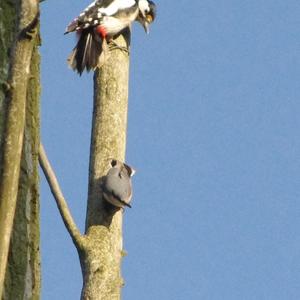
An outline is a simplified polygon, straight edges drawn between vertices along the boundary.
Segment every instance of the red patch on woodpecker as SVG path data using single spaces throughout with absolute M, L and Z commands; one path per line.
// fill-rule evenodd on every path
M 102 39 L 106 38 L 107 34 L 107 32 L 104 26 L 100 25 L 96 27 L 95 30 L 101 37 Z
M 78 38 L 80 38 L 82 31 L 82 29 L 78 29 L 76 32 L 77 39 Z

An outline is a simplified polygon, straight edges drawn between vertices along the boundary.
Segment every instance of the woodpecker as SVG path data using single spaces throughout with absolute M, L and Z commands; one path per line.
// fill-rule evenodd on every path
M 135 173 L 134 169 L 128 165 L 117 160 L 113 159 L 110 164 L 111 164 L 111 168 L 109 170 L 102 183 L 102 188 L 104 199 L 111 204 L 116 207 L 121 208 L 127 207 L 131 207 L 130 203 L 132 196 L 132 189 L 131 178 Z
M 68 59 L 68 63 L 72 69 L 76 71 L 81 75 L 85 68 L 87 71 L 94 70 L 99 67 L 104 63 L 108 48 L 107 42 L 112 42 L 112 38 L 131 25 L 132 22 L 137 21 L 142 25 L 147 33 L 149 32 L 149 25 L 154 21 L 156 13 L 156 7 L 153 1 L 147 0 L 95 0 L 77 17 L 67 26 L 65 34 L 75 31 L 78 36 L 78 40 L 77 44 L 71 53 Z

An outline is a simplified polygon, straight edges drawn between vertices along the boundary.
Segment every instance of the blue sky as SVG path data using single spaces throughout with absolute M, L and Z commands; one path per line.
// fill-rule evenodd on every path
M 148 37 L 137 23 L 133 28 L 131 54 L 127 162 L 139 170 L 134 178 L 133 208 L 124 213 L 124 245 L 128 254 L 123 263 L 123 274 L 126 284 L 123 290 L 123 299 L 133 300 L 260 299 L 300 299 L 300 140 L 299 136 L 300 122 L 300 41 L 300 2 L 291 0 L 213 1 L 165 1 L 158 2 L 158 15 Z M 80 228 L 84 229 L 92 107 L 92 74 L 79 76 L 66 67 L 66 59 L 75 43 L 75 36 L 63 36 L 65 26 L 90 2 L 50 0 L 42 3 L 42 92 L 41 111 L 42 139 L 75 219 Z M 81 288 L 81 271 L 76 251 L 65 229 L 43 176 L 41 176 L 42 299 L 79 299 Z

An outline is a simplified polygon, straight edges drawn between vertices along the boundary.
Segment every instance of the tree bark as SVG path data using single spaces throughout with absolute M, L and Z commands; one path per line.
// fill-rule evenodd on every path
M 129 57 L 126 52 L 119 50 L 111 51 L 111 55 L 102 68 L 94 74 L 94 104 L 92 130 L 90 156 L 88 202 L 86 220 L 86 241 L 84 249 L 79 252 L 83 276 L 83 286 L 81 299 L 113 300 L 120 299 L 123 282 L 121 275 L 121 261 L 123 253 L 122 238 L 122 224 L 123 210 L 114 209 L 108 205 L 102 197 L 101 185 L 101 181 L 110 167 L 109 162 L 112 157 L 123 162 L 125 157 L 127 122 L 129 66 Z M 128 46 L 130 38 L 129 30 L 115 40 L 121 46 Z
M 29 1 L 5 0 L 0 2 L 0 120 L 0 152 L 1 166 L 0 173 L 1 177 L 0 230 L 1 257 L 0 268 L 0 293 L 3 299 L 38 299 L 40 287 L 39 225 L 38 174 L 37 154 L 39 142 L 39 56 L 38 52 L 39 38 L 35 31 L 38 23 L 38 1 Z M 3 291 L 3 284 L 5 274 L 5 290 Z

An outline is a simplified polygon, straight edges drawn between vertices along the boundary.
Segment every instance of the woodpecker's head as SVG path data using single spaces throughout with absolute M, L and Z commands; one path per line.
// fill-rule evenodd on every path
M 154 20 L 156 16 L 156 7 L 155 3 L 150 0 L 139 0 L 138 3 L 139 10 L 139 14 L 137 20 L 137 21 L 141 23 L 141 24 L 144 28 L 146 33 L 149 33 L 149 26 Z

